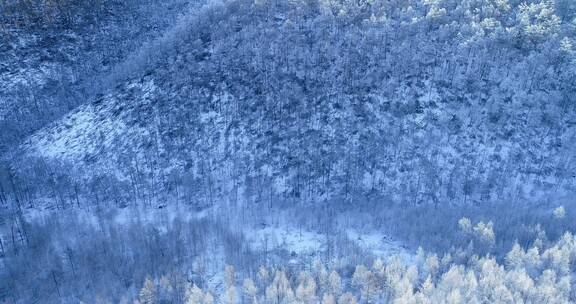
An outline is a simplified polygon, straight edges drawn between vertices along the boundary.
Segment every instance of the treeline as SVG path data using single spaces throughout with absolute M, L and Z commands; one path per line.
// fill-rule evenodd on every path
M 209 275 L 214 267 L 221 268 L 224 260 L 248 268 L 253 263 L 261 263 L 260 256 L 253 254 L 239 235 L 233 232 L 214 219 L 187 220 L 182 216 L 172 221 L 167 213 L 156 213 L 154 219 L 150 221 L 149 214 L 128 213 L 124 218 L 112 212 L 93 210 L 79 213 L 59 213 L 21 221 L 18 226 L 10 226 L 9 217 L 2 213 L 2 237 L 3 245 L 0 252 L 0 300 L 10 303 L 65 303 L 80 302 L 95 303 L 95 298 L 85 296 L 103 294 L 117 304 L 126 290 L 135 290 L 147 274 L 157 276 L 173 270 L 185 279 L 189 276 L 201 277 Z
M 507 215 L 481 220 L 463 217 L 455 221 L 453 215 L 431 214 L 427 217 L 400 218 L 387 224 L 397 226 L 396 230 L 376 225 L 379 215 L 367 219 L 351 211 L 341 215 L 321 210 L 293 209 L 290 214 L 279 211 L 267 215 L 264 210 L 231 209 L 222 208 L 199 216 L 187 207 L 155 209 L 128 208 L 112 210 L 108 207 L 85 210 L 31 213 L 25 218 L 15 210 L 13 215 L 2 208 L 0 244 L 0 299 L 12 303 L 29 303 L 39 301 L 46 303 L 78 302 L 129 303 L 138 298 L 142 303 L 191 303 L 185 301 L 202 301 L 208 291 L 218 304 L 235 300 L 245 303 L 316 302 L 334 300 L 348 301 L 354 298 L 361 303 L 394 303 L 398 301 L 439 303 L 451 297 L 457 303 L 483 301 L 513 303 L 524 301 L 559 303 L 575 300 L 573 276 L 576 254 L 573 234 L 560 232 L 573 229 L 573 212 L 560 207 L 550 212 L 549 219 L 540 225 L 528 214 L 519 214 L 517 220 L 507 221 Z M 266 239 L 267 245 L 258 251 L 243 233 L 264 225 L 271 225 L 321 233 L 326 239 L 313 255 L 297 254 L 282 246 L 283 240 L 273 234 Z M 415 253 L 380 262 L 368 248 L 363 248 L 346 234 L 347 228 L 396 234 L 418 246 L 418 240 L 427 250 L 407 250 Z M 226 264 L 234 265 L 239 275 L 233 280 L 223 280 L 221 272 Z M 407 232 L 418 234 L 417 239 L 406 237 Z M 432 221 L 434 217 L 443 223 L 442 228 Z M 440 237 L 445 243 L 430 242 Z M 529 217 L 524 223 L 518 222 Z
M 172 275 L 166 275 L 154 280 L 149 277 L 144 281 L 142 289 L 136 294 L 127 295 L 125 300 L 135 298 L 137 303 L 147 304 L 162 303 L 208 304 L 217 303 L 268 303 L 272 304 L 291 303 L 351 304 L 360 303 L 450 303 L 570 303 L 574 302 L 573 262 L 576 257 L 576 241 L 571 233 L 566 233 L 559 241 L 548 248 L 541 247 L 537 242 L 526 251 L 516 243 L 506 256 L 504 263 L 500 263 L 491 257 L 483 257 L 463 252 L 455 257 L 449 254 L 442 257 L 420 251 L 412 263 L 396 258 L 386 261 L 376 258 L 371 266 L 359 265 L 352 268 L 332 263 L 326 264 L 318 260 L 300 269 L 285 267 L 260 267 L 255 276 L 240 280 L 233 267 L 227 265 L 224 276 L 224 286 L 214 289 L 197 282 L 183 282 Z
M 3 283 L 0 287 L 0 301 L 11 303 L 73 303 L 86 302 L 119 303 L 138 293 L 145 276 L 160 277 L 167 273 L 176 291 L 173 295 L 182 301 L 186 283 L 193 282 L 201 286 L 217 284 L 220 271 L 226 263 L 234 265 L 242 272 L 250 273 L 258 270 L 259 264 L 284 265 L 289 259 L 306 260 L 307 256 L 295 256 L 285 248 L 271 246 L 266 250 L 255 250 L 241 232 L 246 228 L 259 224 L 262 219 L 249 216 L 231 221 L 226 219 L 246 211 L 239 210 L 214 212 L 198 217 L 189 207 L 158 209 L 114 209 L 102 208 L 81 211 L 65 211 L 36 213 L 15 219 L 3 208 L 0 217 L 0 279 Z M 331 235 L 329 249 L 319 248 L 316 256 L 324 258 L 332 257 L 364 261 L 363 251 L 339 233 Z M 270 244 L 281 244 L 282 240 L 271 236 Z

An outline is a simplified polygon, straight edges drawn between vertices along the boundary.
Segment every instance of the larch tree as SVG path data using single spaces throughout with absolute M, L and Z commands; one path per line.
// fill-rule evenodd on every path
M 339 274 L 335 271 L 332 271 L 330 274 L 328 279 L 329 283 L 329 289 L 332 295 L 336 296 L 337 298 L 342 292 L 342 281 Z
M 201 304 L 203 303 L 204 295 L 202 290 L 195 284 L 187 287 L 185 294 L 185 298 L 186 304 Z
M 322 298 L 322 304 L 336 304 L 336 298 L 331 294 L 324 294 Z
M 246 298 L 253 304 L 257 304 L 258 302 L 257 293 L 258 295 L 258 289 L 254 283 L 253 279 L 248 278 L 244 280 L 243 285 L 243 290 Z
M 264 266 L 260 266 L 258 272 L 257 277 L 257 281 L 261 290 L 267 287 L 270 277 L 269 270 Z
M 378 283 L 377 279 L 373 272 L 363 265 L 357 266 L 352 278 L 353 285 L 360 289 L 361 295 L 363 300 L 371 303 L 373 301 L 378 297 L 380 287 Z
M 343 294 L 338 298 L 338 304 L 357 304 L 358 302 L 358 301 L 355 296 L 351 293 L 349 292 L 347 292 Z
M 295 294 L 297 299 L 303 303 L 307 304 L 311 304 L 317 301 L 316 294 L 317 285 L 315 279 L 307 272 L 301 272 L 299 280 L 299 285 L 297 286 Z
M 222 295 L 221 299 L 221 303 L 226 304 L 236 304 L 238 301 L 238 296 L 237 292 L 236 287 L 232 285 L 233 286 L 228 286 L 225 291 Z
M 236 276 L 234 267 L 230 265 L 226 265 L 225 270 L 225 279 L 226 289 L 224 293 L 221 298 L 221 302 L 227 304 L 236 304 L 238 300 L 238 293 L 236 287 Z
M 320 259 L 315 259 L 313 263 L 313 273 L 316 277 L 320 290 L 325 290 L 327 289 L 329 284 L 328 279 L 328 273 L 325 266 Z
M 515 242 L 511 250 L 506 254 L 505 258 L 506 266 L 510 269 L 519 269 L 523 267 L 525 252 L 521 246 L 516 242 Z
M 204 304 L 214 304 L 215 302 L 213 295 L 209 292 L 206 292 L 203 298 Z
M 274 278 L 270 286 L 267 287 L 265 292 L 267 301 L 275 304 L 288 303 L 294 299 L 294 293 L 291 287 L 288 279 L 285 272 L 281 270 L 276 270 Z
M 146 277 L 143 287 L 140 291 L 139 294 L 139 300 L 141 304 L 155 304 L 156 302 L 156 287 L 154 283 L 150 277 Z
M 432 303 L 431 301 L 433 293 L 435 288 L 434 284 L 430 275 L 428 275 L 425 280 L 420 287 L 415 297 L 416 301 L 420 303 L 427 304 Z
M 424 265 L 424 269 L 426 273 L 428 273 L 431 277 L 435 277 L 439 269 L 440 265 L 437 254 L 432 254 L 427 256 Z

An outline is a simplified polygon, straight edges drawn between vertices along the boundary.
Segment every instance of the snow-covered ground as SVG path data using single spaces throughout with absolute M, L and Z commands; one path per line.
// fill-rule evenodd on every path
M 260 229 L 255 229 L 251 228 L 244 231 L 245 236 L 250 243 L 250 247 L 254 250 L 262 251 L 285 250 L 292 252 L 300 256 L 303 255 L 310 255 L 325 247 L 326 241 L 326 236 L 314 232 L 288 227 L 265 227 Z
M 121 121 L 110 118 L 99 117 L 93 106 L 88 105 L 69 115 L 63 120 L 61 125 L 55 131 L 51 129 L 47 129 L 34 135 L 30 140 L 32 147 L 38 155 L 49 158 L 58 158 L 73 161 L 77 161 L 86 155 L 92 155 L 96 153 L 98 149 L 102 149 L 110 146 L 111 140 L 126 128 Z
M 250 247 L 256 251 L 264 251 L 285 250 L 298 256 L 314 256 L 326 248 L 327 236 L 319 233 L 288 226 L 251 228 L 245 230 L 244 234 L 246 238 L 250 243 Z M 346 229 L 346 237 L 360 247 L 376 257 L 387 259 L 400 256 L 404 261 L 413 261 L 414 254 L 404 247 L 401 242 L 392 238 L 384 233 L 375 231 L 367 233 L 363 233 L 353 229 Z
M 241 227 L 244 238 L 248 243 L 248 247 L 255 252 L 276 252 L 283 251 L 300 258 L 314 257 L 327 248 L 328 235 L 293 226 L 288 223 L 283 223 L 279 225 L 254 227 Z M 136 221 L 153 225 L 162 233 L 176 220 L 187 222 L 213 216 L 214 210 L 210 209 L 199 211 L 193 210 L 186 206 L 178 206 L 173 204 L 158 208 L 140 208 L 134 207 L 101 211 L 107 213 L 106 217 L 112 218 L 117 225 L 125 226 Z M 385 260 L 395 257 L 399 257 L 403 260 L 409 262 L 413 261 L 415 254 L 408 249 L 399 241 L 380 231 L 361 231 L 357 229 L 349 228 L 344 230 L 347 238 L 359 247 L 374 256 Z M 81 218 L 89 225 L 96 227 L 100 224 L 94 210 L 75 210 L 72 214 Z M 28 209 L 27 218 L 31 220 L 41 220 L 49 211 L 41 211 L 37 209 Z
M 414 258 L 414 253 L 409 251 L 401 242 L 384 233 L 373 231 L 366 233 L 362 233 L 354 229 L 349 229 L 345 231 L 348 239 L 352 241 L 375 256 L 386 260 L 392 257 L 399 257 L 407 262 L 413 262 Z

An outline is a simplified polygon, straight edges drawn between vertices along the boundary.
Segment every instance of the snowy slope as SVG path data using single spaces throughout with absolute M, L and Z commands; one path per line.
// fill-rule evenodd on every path
M 113 67 L 131 58 L 133 53 L 137 52 L 149 41 L 155 41 L 167 28 L 171 28 L 175 18 L 193 4 L 189 0 L 131 2 L 107 0 L 96 3 L 78 2 L 63 4 L 57 11 L 64 15 L 69 7 L 70 11 L 66 18 L 57 15 L 51 20 L 37 17 L 36 13 L 28 11 L 24 7 L 29 6 L 39 10 L 47 7 L 27 1 L 6 1 L 0 4 L 2 26 L 1 31 L 0 58 L 0 127 L 4 130 L 0 135 L 0 154 L 11 152 L 13 147 L 37 130 L 58 119 L 71 110 L 89 100 L 109 87 L 110 83 L 103 80 L 112 73 Z M 17 20 L 29 13 L 31 20 Z M 91 6 L 89 10 L 83 8 L 87 5 Z
M 411 35 L 399 35 L 394 48 L 383 54 L 374 45 L 388 49 L 388 44 L 371 26 L 389 29 L 387 23 L 357 26 L 319 14 L 311 17 L 290 6 L 263 8 L 229 4 L 212 4 L 178 24 L 159 39 L 159 51 L 142 50 L 119 68 L 139 65 L 133 73 L 107 79 L 120 81 L 103 95 L 32 136 L 22 148 L 27 160 L 58 164 L 50 173 L 73 179 L 79 176 L 88 183 L 100 183 L 93 177 L 123 180 L 119 191 L 129 202 L 163 193 L 211 204 L 221 197 L 250 201 L 275 198 L 308 202 L 335 200 L 356 201 L 386 197 L 406 204 L 479 203 L 497 200 L 536 201 L 553 193 L 572 193 L 575 185 L 573 152 L 576 135 L 574 112 L 563 98 L 571 88 L 559 88 L 552 79 L 528 86 L 521 71 L 527 64 L 540 64 L 521 52 L 500 45 L 498 50 L 509 59 L 505 68 L 486 59 L 485 64 L 454 57 L 453 61 L 429 66 L 436 55 L 425 53 L 414 54 L 419 63 L 394 60 L 411 50 L 405 43 L 414 42 Z M 467 42 L 463 44 L 448 37 L 446 42 L 424 41 L 426 46 L 442 47 L 451 42 L 462 57 L 475 49 Z M 453 71 L 451 83 L 438 75 L 448 67 Z M 350 43 L 361 31 L 367 38 L 353 48 Z M 332 25 L 341 22 L 342 35 L 337 35 Z M 488 73 L 485 78 L 474 78 L 476 72 Z M 415 31 L 419 25 L 400 24 Z M 423 72 L 413 75 L 415 68 L 421 68 Z M 370 59 L 383 65 L 370 65 Z M 26 170 L 25 166 L 14 166 L 18 170 Z

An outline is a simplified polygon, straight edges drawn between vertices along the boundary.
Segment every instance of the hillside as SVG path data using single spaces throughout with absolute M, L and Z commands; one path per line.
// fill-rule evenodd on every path
M 473 7 L 447 2 L 435 4 L 346 6 L 347 11 L 338 11 L 338 5 L 236 2 L 213 4 L 182 20 L 146 59 L 133 64 L 139 67 L 128 79 L 29 138 L 22 148 L 29 157 L 19 163 L 17 171 L 33 170 L 40 180 L 52 174 L 58 192 L 70 192 L 70 180 L 87 190 L 126 204 L 174 195 L 187 202 L 211 205 L 220 197 L 243 201 L 282 200 L 304 202 L 343 200 L 356 203 L 368 199 L 384 199 L 407 204 L 460 204 L 499 201 L 538 201 L 572 193 L 575 183 L 573 155 L 575 139 L 573 25 L 563 23 L 545 4 L 499 6 L 490 2 L 481 15 Z M 38 170 L 36 159 L 47 169 Z
M 153 40 L 166 31 L 181 12 L 188 9 L 188 1 L 120 1 L 114 0 L 92 1 L 36 0 L 32 1 L 8 0 L 0 4 L 0 105 L 0 154 L 13 153 L 13 147 L 32 134 L 82 104 L 94 99 L 94 96 L 109 88 L 110 84 L 105 81 L 107 75 L 120 63 L 129 59 L 148 41 Z
M 210 1 L 178 0 L 0 0 L 0 303 L 297 304 L 576 303 L 576 59 L 576 2 L 569 0 L 236 0 Z

